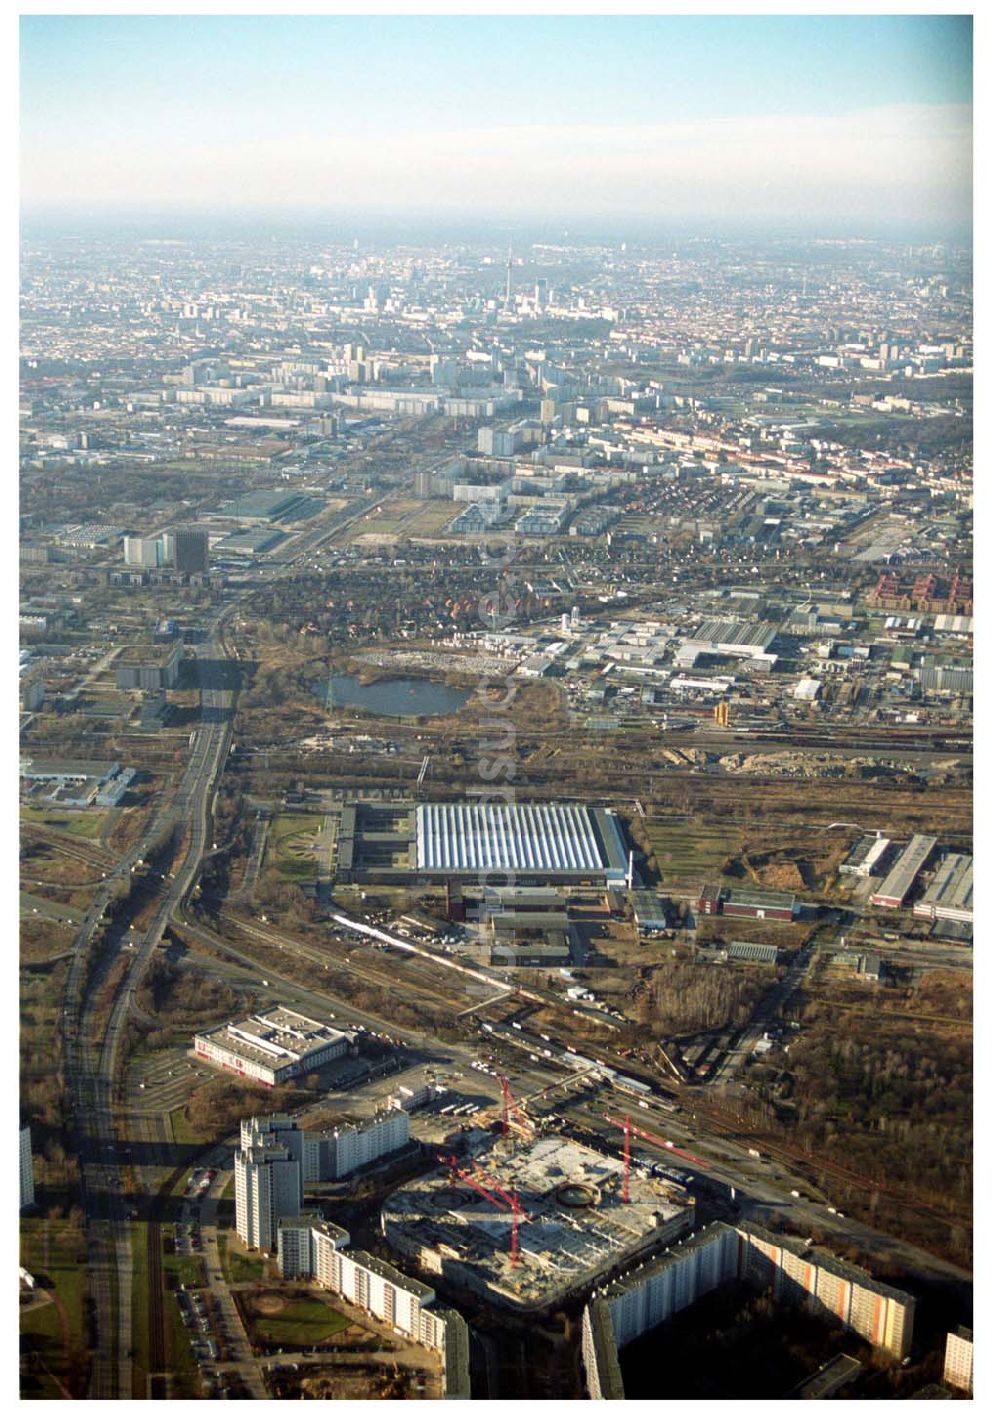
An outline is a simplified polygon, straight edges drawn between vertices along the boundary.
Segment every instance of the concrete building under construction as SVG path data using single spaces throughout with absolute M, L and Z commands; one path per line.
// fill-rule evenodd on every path
M 626 1202 L 623 1162 L 557 1136 L 513 1144 L 483 1136 L 484 1150 L 472 1159 L 452 1162 L 392 1193 L 382 1207 L 382 1231 L 392 1247 L 426 1273 L 437 1274 L 455 1289 L 474 1292 L 503 1307 L 523 1311 L 540 1311 L 554 1306 L 653 1249 L 660 1249 L 692 1231 L 695 1201 L 678 1188 L 633 1168 Z

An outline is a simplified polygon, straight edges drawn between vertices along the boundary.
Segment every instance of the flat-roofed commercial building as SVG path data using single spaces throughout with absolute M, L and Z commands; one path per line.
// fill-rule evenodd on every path
M 569 804 L 458 802 L 416 805 L 416 872 L 448 877 L 507 873 L 515 877 L 575 880 L 591 876 L 613 885 L 624 885 L 628 875 L 628 853 L 616 815 L 609 810 Z
M 181 657 L 180 645 L 176 642 L 168 646 L 126 646 L 115 661 L 116 684 L 118 689 L 133 689 L 154 690 L 174 688 L 178 682 Z
M 712 620 L 702 623 L 694 634 L 685 644 L 685 648 L 707 654 L 756 658 L 765 656 L 776 635 L 776 627 L 764 622 Z
M 871 896 L 870 903 L 874 906 L 896 909 L 900 909 L 912 890 L 917 877 L 936 847 L 937 839 L 927 835 L 915 835 L 879 887 Z
M 39 760 L 26 759 L 21 761 L 20 776 L 31 793 L 62 807 L 111 807 L 119 803 L 135 776 L 134 768 L 123 768 L 118 762 Z
M 650 933 L 664 931 L 666 927 L 666 919 L 661 902 L 655 891 L 648 889 L 635 889 L 631 895 L 631 903 L 636 924 L 640 933 Z
M 951 853 L 942 859 L 923 898 L 913 907 L 914 915 L 938 920 L 973 923 L 973 856 Z
M 721 914 L 725 916 L 771 920 L 792 921 L 799 911 L 799 903 L 793 894 L 761 889 L 747 889 L 725 888 L 720 884 L 710 884 L 702 887 L 695 904 L 697 911 L 709 915 Z
M 874 876 L 876 868 L 890 847 L 891 841 L 888 837 L 878 834 L 865 834 L 853 844 L 849 854 L 839 868 L 841 874 L 859 877 L 869 877 Z
M 347 1053 L 352 1037 L 283 1006 L 276 1006 L 269 1011 L 195 1035 L 193 1043 L 197 1054 L 211 1063 L 271 1086 L 311 1071 Z

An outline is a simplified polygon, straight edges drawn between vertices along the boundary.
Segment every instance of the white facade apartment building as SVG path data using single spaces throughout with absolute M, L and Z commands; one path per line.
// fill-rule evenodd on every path
M 347 1231 L 312 1214 L 281 1218 L 277 1231 L 277 1251 L 280 1270 L 284 1278 L 308 1277 L 406 1337 L 440 1354 L 444 1361 L 444 1388 L 448 1398 L 469 1398 L 469 1356 L 467 1327 L 461 1315 L 450 1309 L 433 1309 L 435 1290 L 367 1252 L 345 1250 L 351 1239 Z
M 256 1146 L 284 1147 L 301 1164 L 303 1185 L 324 1178 L 320 1166 L 320 1136 L 310 1131 L 304 1131 L 288 1114 L 263 1115 L 240 1120 L 241 1148 L 245 1151 Z
M 876 1281 L 867 1273 L 800 1239 L 717 1222 L 595 1292 L 584 1314 L 583 1355 L 590 1398 L 622 1398 L 623 1392 L 617 1353 L 624 1346 L 728 1280 L 739 1278 L 786 1301 L 823 1313 L 899 1359 L 907 1355 L 911 1344 L 915 1304 L 911 1296 Z M 969 1334 L 969 1368 L 971 1377 L 971 1338 Z M 960 1363 L 956 1345 L 956 1369 Z
M 394 1109 L 375 1117 L 370 1123 L 340 1129 L 319 1138 L 319 1165 L 322 1178 L 336 1180 L 372 1163 L 381 1157 L 405 1146 L 410 1140 L 410 1118 L 404 1110 Z
M 734 1232 L 719 1225 L 713 1225 L 695 1238 L 623 1276 L 604 1291 L 617 1344 L 621 1347 L 690 1305 L 700 1297 L 737 1275 L 739 1266 L 739 1240 Z
M 35 1198 L 30 1126 L 24 1126 L 20 1130 L 20 1210 L 34 1206 Z
M 319 1180 L 337 1180 L 405 1146 L 410 1140 L 410 1120 L 404 1111 L 397 1109 L 378 1114 L 369 1122 L 324 1133 L 304 1130 L 287 1115 L 256 1116 L 241 1121 L 241 1148 L 246 1150 L 260 1143 L 274 1143 L 286 1148 L 301 1163 L 303 1184 Z
M 279 1218 L 300 1213 L 303 1200 L 302 1165 L 284 1146 L 259 1144 L 235 1154 L 235 1192 L 237 1233 L 246 1246 L 273 1253 L 277 1244 L 277 1225 Z
M 960 1326 L 953 1332 L 948 1332 L 943 1373 L 943 1380 L 948 1384 L 971 1395 L 973 1391 L 973 1334 L 969 1329 Z

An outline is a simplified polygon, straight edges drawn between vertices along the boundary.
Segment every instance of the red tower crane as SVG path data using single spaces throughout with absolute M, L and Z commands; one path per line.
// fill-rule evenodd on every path
M 498 1182 L 485 1173 L 474 1160 L 472 1170 L 459 1166 L 456 1156 L 439 1156 L 439 1162 L 448 1166 L 452 1183 L 458 1178 L 468 1185 L 495 1208 L 502 1212 L 510 1210 L 512 1219 L 510 1256 L 511 1266 L 516 1268 L 519 1264 L 519 1230 L 521 1224 L 531 1220 L 522 1207 L 517 1193 L 508 1191 Z
M 624 1153 L 626 1158 L 625 1175 L 627 1181 L 630 1167 L 631 1136 L 636 1135 L 689 1161 L 703 1169 L 710 1170 L 713 1166 L 708 1162 L 689 1152 L 679 1148 L 671 1142 L 638 1127 L 633 1124 L 630 1118 L 620 1119 L 605 1115 L 606 1121 L 623 1129 L 625 1138 Z
M 499 1079 L 501 1087 L 501 1101 L 502 1105 L 501 1120 L 501 1132 L 504 1137 L 508 1135 L 511 1125 L 524 1137 L 530 1137 L 533 1131 L 533 1126 L 527 1115 L 513 1099 L 509 1081 L 506 1077 L 501 1075 Z
M 630 1116 L 626 1116 L 623 1122 L 623 1160 L 624 1164 L 623 1179 L 623 1202 L 627 1204 L 630 1202 L 630 1183 L 631 1149 L 632 1121 Z

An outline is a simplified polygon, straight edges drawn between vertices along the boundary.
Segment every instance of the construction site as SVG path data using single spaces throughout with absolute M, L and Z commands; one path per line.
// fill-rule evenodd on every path
M 555 1306 L 641 1255 L 689 1234 L 694 1224 L 694 1200 L 680 1188 L 576 1142 L 556 1136 L 533 1138 L 472 1133 L 466 1136 L 468 1157 L 439 1154 L 440 1168 L 390 1194 L 382 1208 L 382 1230 L 388 1242 L 425 1272 L 439 1276 L 457 1292 L 474 1292 L 505 1308 L 538 1312 Z

